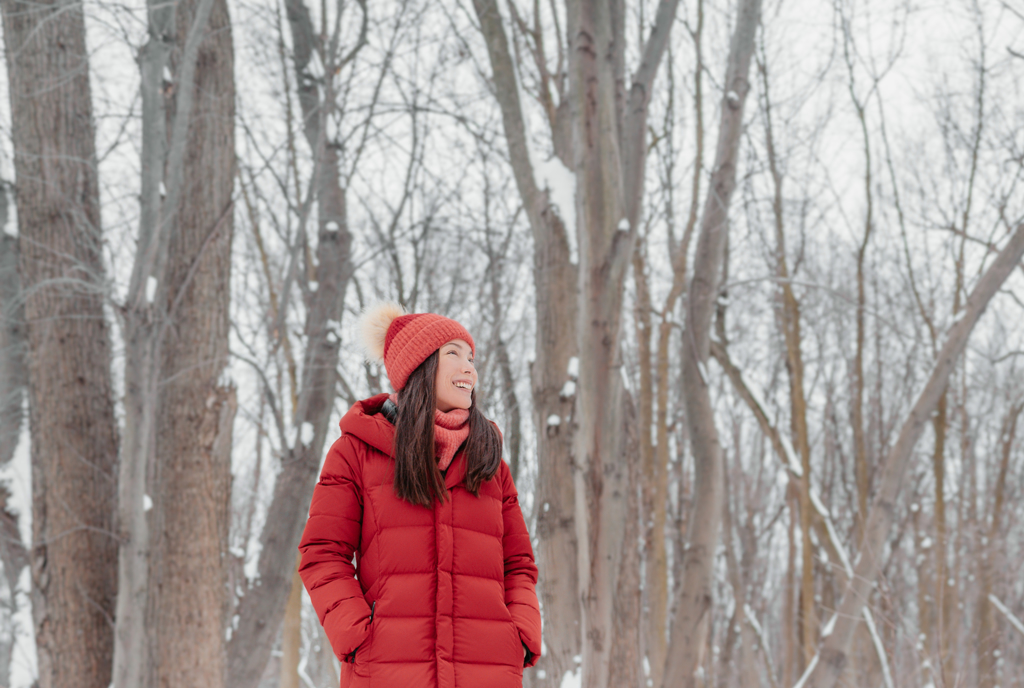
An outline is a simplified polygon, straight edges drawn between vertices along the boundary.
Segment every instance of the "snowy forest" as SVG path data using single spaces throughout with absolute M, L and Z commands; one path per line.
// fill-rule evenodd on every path
M 384 371 L 362 358 L 353 324 L 364 307 L 385 300 L 458 319 L 475 336 L 482 410 L 499 425 L 537 559 L 545 652 L 523 678 L 527 688 L 885 688 L 1024 687 L 1024 130 L 1024 0 L 93 0 L 1 0 L 5 67 L 0 78 L 0 687 L 335 688 L 340 668 L 296 572 L 297 547 L 321 464 L 343 414 L 356 400 L 390 389 Z

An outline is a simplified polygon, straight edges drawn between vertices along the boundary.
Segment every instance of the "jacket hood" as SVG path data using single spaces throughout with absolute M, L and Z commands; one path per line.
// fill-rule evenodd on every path
M 385 454 L 393 457 L 393 445 L 395 433 L 395 428 L 381 412 L 381 408 L 388 397 L 388 393 L 382 393 L 366 399 L 356 402 L 342 418 L 339 424 L 343 434 L 352 435 Z
M 395 433 L 395 428 L 380 410 L 389 396 L 386 392 L 355 403 L 342 418 L 339 425 L 343 435 L 351 435 L 388 456 L 394 458 L 393 450 Z M 465 476 L 466 464 L 464 453 L 460 447 L 445 474 L 445 485 L 450 488 L 460 483 Z

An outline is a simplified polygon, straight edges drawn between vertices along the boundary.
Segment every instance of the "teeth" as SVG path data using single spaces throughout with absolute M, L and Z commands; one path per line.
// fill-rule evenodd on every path
M 457 387 L 465 389 L 471 389 L 471 388 L 470 384 L 457 382 L 458 383 L 454 383 Z

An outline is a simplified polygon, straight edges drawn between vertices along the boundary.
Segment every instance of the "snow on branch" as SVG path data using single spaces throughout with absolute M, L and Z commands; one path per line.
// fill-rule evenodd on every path
M 1024 623 L 1011 612 L 995 595 L 989 593 L 988 597 L 989 601 L 1005 616 L 1012 626 L 1022 634 L 1024 634 Z

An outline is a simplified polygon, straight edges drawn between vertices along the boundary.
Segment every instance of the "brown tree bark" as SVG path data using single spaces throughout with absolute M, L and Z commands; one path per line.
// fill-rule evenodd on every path
M 580 377 L 577 404 L 577 432 L 574 439 L 576 520 L 581 611 L 583 687 L 602 688 L 609 683 L 613 619 L 619 563 L 623 554 L 623 529 L 627 511 L 626 498 L 632 489 L 628 467 L 618 460 L 621 437 L 622 374 L 619 348 L 623 290 L 638 225 L 646 156 L 647 113 L 651 90 L 668 41 L 678 2 L 668 0 L 660 2 L 638 66 L 625 93 L 625 22 L 621 1 L 567 2 L 569 46 L 569 102 L 573 140 L 573 167 L 577 181 L 577 232 L 579 248 L 579 343 Z
M 785 225 L 783 198 L 783 178 L 775 145 L 767 64 L 763 56 L 758 62 L 762 82 L 766 148 L 773 187 L 772 205 L 775 239 L 775 269 L 781 301 L 777 314 L 777 321 L 782 332 L 785 349 L 790 398 L 790 428 L 802 469 L 802 479 L 799 484 L 799 512 L 801 528 L 801 581 L 799 597 L 799 609 L 802 668 L 806 666 L 813 656 L 817 642 L 818 624 L 815 604 L 814 559 L 811 537 L 813 512 L 810 496 L 811 484 L 810 444 L 808 435 L 807 408 L 804 387 L 804 366 L 802 352 L 801 309 L 791 284 L 791 275 L 786 254 Z
M 760 20 L 761 0 L 743 0 L 738 7 L 735 27 L 730 48 L 711 185 L 704 207 L 690 287 L 683 350 L 684 395 L 695 467 L 695 481 L 682 583 L 678 594 L 676 615 L 672 622 L 668 657 L 662 686 L 694 686 L 700 653 L 705 642 L 712 601 L 711 577 L 723 506 L 721 451 L 709 391 L 706 366 L 709 355 L 711 320 L 716 303 L 726 241 L 729 203 L 734 189 L 745 98 L 750 88 L 748 77 L 755 36 Z
M 491 66 L 494 93 L 500 107 L 512 170 L 532 232 L 534 247 L 533 275 L 536 293 L 536 336 L 535 357 L 530 369 L 534 422 L 538 441 L 537 520 L 539 591 L 544 612 L 545 643 L 548 656 L 542 659 L 548 676 L 537 684 L 559 686 L 565 673 L 578 667 L 574 658 L 580 653 L 579 604 L 572 468 L 573 410 L 574 394 L 563 394 L 566 383 L 577 376 L 569 367 L 577 351 L 576 266 L 571 262 L 567 229 L 550 201 L 547 191 L 538 187 L 530 159 L 516 73 L 496 0 L 474 0 L 474 7 L 487 48 Z M 569 144 L 553 131 L 555 151 L 568 149 Z
M 282 629 L 282 648 L 280 682 L 280 688 L 299 688 L 300 682 L 298 671 L 301 649 L 301 616 L 303 584 L 296 568 L 286 605 Z
M 979 564 L 980 593 L 977 608 L 977 629 L 975 636 L 977 659 L 977 679 L 979 688 L 994 688 L 998 682 L 997 670 L 999 639 L 993 606 L 990 597 L 995 591 L 995 586 L 1001 567 L 998 560 L 1003 540 L 1002 527 L 1006 497 L 1006 482 L 1019 419 L 1024 409 L 1024 403 L 1018 402 L 1007 414 L 1002 423 L 999 472 L 994 482 L 994 497 L 991 510 L 991 521 L 987 534 L 987 541 L 981 544 L 981 556 Z
M 113 637 L 111 623 L 116 593 L 117 542 L 114 531 L 118 437 L 114 417 L 110 372 L 111 350 L 103 308 L 105 289 L 93 119 L 82 7 L 53 2 L 33 3 L 3 0 L 2 8 L 9 79 L 17 183 L 21 288 L 25 296 L 33 495 L 32 596 L 40 686 L 109 686 Z
M 625 83 L 623 61 L 624 19 L 620 2 L 567 2 L 572 166 L 577 178 L 577 215 L 580 256 L 579 274 L 568 261 L 568 244 L 560 220 L 545 217 L 548 201 L 533 179 L 514 68 L 496 2 L 478 0 L 474 5 L 488 49 L 515 177 L 535 238 L 535 275 L 538 292 L 538 362 L 553 349 L 566 363 L 572 352 L 573 340 L 549 339 L 549 332 L 570 335 L 577 321 L 580 371 L 574 436 L 562 439 L 564 452 L 550 454 L 542 445 L 540 485 L 557 485 L 561 497 L 568 496 L 576 503 L 572 518 L 554 522 L 554 501 L 540 494 L 539 528 L 543 560 L 551 526 L 566 532 L 575 525 L 578 592 L 562 577 L 551 580 L 581 601 L 580 620 L 584 685 L 602 686 L 608 683 L 612 620 L 629 480 L 624 466 L 616 461 L 620 438 L 621 380 L 618 367 L 619 322 L 625 273 L 631 255 L 643 175 L 647 107 L 652 83 L 664 52 L 677 1 L 660 2 L 655 23 L 627 96 L 619 91 Z M 552 366 L 549 377 L 540 377 L 534 363 L 534 398 L 540 426 L 548 438 L 562 434 L 562 414 L 549 412 L 566 376 L 565 367 Z M 554 681 L 573 666 L 564 647 L 556 650 Z M 570 613 L 564 614 L 565 639 L 580 634 Z M 577 465 L 572 488 L 566 482 L 570 445 Z M 571 319 L 550 327 L 551 303 Z M 557 482 L 546 480 L 544 463 L 558 471 Z M 556 132 L 553 146 L 557 153 L 569 148 Z M 551 572 L 558 578 L 566 573 L 564 564 L 554 564 Z M 552 562 L 565 556 L 564 548 L 551 552 Z M 578 288 L 582 297 L 577 314 L 576 299 L 569 296 Z M 559 636 L 557 627 L 545 637 Z M 554 276 L 566 282 L 552 285 Z M 562 290 L 548 292 L 547 284 Z
M 629 480 L 631 487 L 626 498 L 626 516 L 623 531 L 623 552 L 620 560 L 614 604 L 614 621 L 611 635 L 613 640 L 610 656 L 609 686 L 614 687 L 642 686 L 646 685 L 643 669 L 643 648 L 641 640 L 642 617 L 641 594 L 641 560 L 639 544 L 641 529 L 640 489 L 642 465 L 634 459 L 638 454 L 641 430 L 649 433 L 650 425 L 638 425 L 637 407 L 632 398 L 626 395 L 621 421 L 623 425 L 623 443 L 620 449 L 620 460 L 631 473 Z
M 888 454 L 878 484 L 878 491 L 869 513 L 858 559 L 836 615 L 832 633 L 826 638 L 800 683 L 811 688 L 833 688 L 847 663 L 852 637 L 881 565 L 885 541 L 896 515 L 896 500 L 914 448 L 946 388 L 952 369 L 965 347 L 970 333 L 994 294 L 1024 256 L 1024 223 L 1015 228 L 1004 247 L 982 275 L 967 298 L 963 314 L 950 329 L 926 385 L 917 398 L 908 419 L 902 425 L 898 440 Z
M 645 479 L 648 484 L 650 517 L 645 589 L 647 603 L 646 648 L 652 685 L 660 686 L 667 652 L 670 599 L 668 588 L 667 539 L 665 532 L 667 514 L 669 449 L 669 389 L 679 381 L 670 378 L 671 344 L 678 302 L 684 296 L 687 283 L 687 261 L 692 238 L 698 219 L 704 151 L 703 100 L 703 65 L 702 42 L 704 19 L 704 1 L 697 0 L 697 22 L 692 32 L 696 62 L 694 74 L 694 129 L 695 149 L 689 211 L 681 240 L 670 241 L 669 250 L 672 267 L 672 283 L 661 309 L 654 376 L 656 383 L 656 399 L 654 456 L 649 467 L 645 468 Z M 666 214 L 672 218 L 672 191 L 670 187 L 667 191 Z M 669 89 L 674 89 L 671 62 L 667 65 L 669 71 Z M 669 174 L 666 183 L 671 187 L 673 180 Z
M 235 166 L 234 131 L 235 97 L 233 43 L 227 3 L 219 0 L 205 7 L 203 0 L 185 0 L 176 7 L 174 34 L 179 41 L 171 53 L 171 71 L 181 76 L 188 64 L 187 51 L 196 45 L 194 80 L 181 79 L 183 89 L 191 86 L 191 93 L 180 93 L 168 107 L 171 132 L 184 129 L 186 136 L 171 141 L 167 155 L 169 180 L 178 193 L 169 194 L 163 220 L 167 250 L 163 258 L 162 289 L 155 295 L 166 318 L 158 329 L 159 402 L 154 429 L 154 460 L 148 480 L 152 500 L 148 606 L 151 671 L 148 684 L 161 687 L 190 685 L 223 686 L 226 678 L 225 637 L 229 597 L 227 587 L 227 539 L 230 522 L 231 458 L 232 427 L 236 408 L 234 387 L 220 380 L 227 365 Z M 189 39 L 199 30 L 198 44 Z

